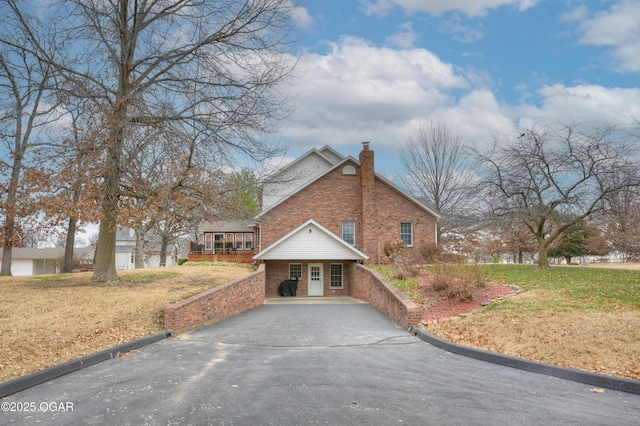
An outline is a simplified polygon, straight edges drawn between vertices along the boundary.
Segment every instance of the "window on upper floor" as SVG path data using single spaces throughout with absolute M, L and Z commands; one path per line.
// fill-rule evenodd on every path
M 343 221 L 342 224 L 342 237 L 344 241 L 352 245 L 355 245 L 355 221 Z
M 405 243 L 407 247 L 412 247 L 413 245 L 413 224 L 410 222 L 403 222 L 401 223 L 400 224 L 400 239 Z

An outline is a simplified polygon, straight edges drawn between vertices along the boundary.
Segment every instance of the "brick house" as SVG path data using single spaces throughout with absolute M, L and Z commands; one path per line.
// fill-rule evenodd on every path
M 368 141 L 364 143 L 358 160 L 350 156 L 345 158 L 329 147 L 311 150 L 279 173 L 262 190 L 262 211 L 255 219 L 257 234 L 257 253 L 254 259 L 265 264 L 267 297 L 278 296 L 278 285 L 285 279 L 298 279 L 297 296 L 339 296 L 351 294 L 350 285 L 354 276 L 353 263 L 377 263 L 382 259 L 384 244 L 399 239 L 405 242 L 409 250 L 417 250 L 424 245 L 436 245 L 436 222 L 439 216 L 433 209 L 409 195 L 374 171 L 374 151 L 370 149 Z

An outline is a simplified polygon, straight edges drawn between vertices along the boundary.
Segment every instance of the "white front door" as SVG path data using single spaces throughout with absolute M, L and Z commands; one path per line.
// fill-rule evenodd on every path
M 324 283 L 323 276 L 323 264 L 309 264 L 308 269 L 308 296 L 323 296 Z

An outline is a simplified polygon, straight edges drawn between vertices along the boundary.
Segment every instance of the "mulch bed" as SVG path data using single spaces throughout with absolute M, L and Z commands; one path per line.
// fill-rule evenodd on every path
M 474 297 L 469 301 L 461 301 L 448 299 L 443 293 L 434 291 L 432 285 L 435 275 L 424 273 L 419 276 L 420 294 L 423 299 L 423 306 L 425 310 L 421 323 L 425 325 L 434 324 L 444 319 L 474 313 L 496 301 L 500 301 L 509 296 L 518 293 L 519 289 L 507 284 L 493 283 L 486 283 L 486 286 L 481 288 L 468 288 Z

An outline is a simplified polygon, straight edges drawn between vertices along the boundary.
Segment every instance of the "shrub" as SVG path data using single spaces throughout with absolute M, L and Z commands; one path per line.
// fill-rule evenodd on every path
M 423 246 L 419 248 L 420 255 L 425 263 L 429 264 L 433 264 L 437 263 L 440 259 L 441 251 L 440 247 L 432 244 L 428 244 Z
M 469 287 L 468 282 L 460 281 L 455 285 L 448 289 L 445 294 L 448 299 L 452 300 L 456 300 L 460 302 L 465 302 L 470 301 L 474 299 L 473 293 Z
M 179 258 L 177 263 L 181 266 L 182 265 L 188 261 L 188 258 Z
M 451 277 L 444 275 L 436 275 L 432 285 L 433 290 L 438 292 L 441 291 L 446 290 L 450 287 L 452 279 Z
M 446 298 L 463 302 L 473 300 L 473 289 L 478 288 L 485 288 L 488 281 L 488 272 L 475 266 L 467 265 L 437 265 L 427 269 L 435 275 L 432 286 L 433 290 L 438 292 L 443 291 Z

